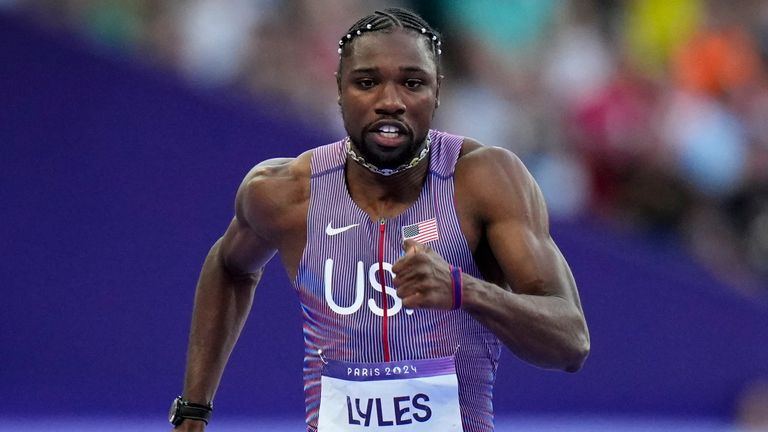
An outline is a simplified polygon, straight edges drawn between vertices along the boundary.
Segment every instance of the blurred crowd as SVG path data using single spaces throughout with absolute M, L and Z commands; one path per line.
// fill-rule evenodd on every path
M 328 131 L 331 136 L 343 134 L 337 106 L 334 73 L 338 63 L 337 40 L 358 18 L 384 6 L 405 6 L 417 10 L 443 34 L 443 84 L 436 128 L 477 138 L 485 144 L 506 147 L 520 155 L 540 183 L 554 220 L 596 217 L 622 228 L 678 239 L 717 276 L 748 294 L 766 293 L 768 275 L 768 2 L 757 0 L 425 0 L 419 1 L 337 0 L 0 0 L 0 8 L 31 16 L 43 24 L 77 31 L 99 46 L 127 54 L 186 77 L 193 85 L 229 89 L 253 98 L 269 100 L 272 110 Z

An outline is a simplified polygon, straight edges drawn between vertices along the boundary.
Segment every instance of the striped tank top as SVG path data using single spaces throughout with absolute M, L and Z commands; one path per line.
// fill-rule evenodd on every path
M 463 138 L 434 130 L 430 132 L 431 144 L 429 172 L 418 199 L 401 214 L 389 219 L 373 220 L 353 202 L 347 190 L 345 176 L 346 148 L 343 140 L 316 148 L 311 159 L 310 200 L 307 221 L 307 241 L 294 282 L 302 308 L 305 347 L 304 366 L 304 385 L 308 431 L 316 431 L 320 399 L 321 357 L 350 362 L 384 362 L 386 349 L 391 361 L 434 358 L 455 355 L 463 429 L 467 432 L 493 431 L 492 391 L 500 352 L 500 343 L 496 336 L 462 310 L 404 309 L 393 288 L 391 266 L 401 256 L 402 228 L 433 219 L 437 222 L 437 239 L 426 243 L 448 262 L 477 278 L 481 277 L 460 227 L 455 209 L 453 175 Z M 387 316 L 385 321 L 381 289 L 386 292 Z M 383 260 L 384 280 L 381 280 L 380 261 Z M 386 331 L 386 345 L 382 335 Z

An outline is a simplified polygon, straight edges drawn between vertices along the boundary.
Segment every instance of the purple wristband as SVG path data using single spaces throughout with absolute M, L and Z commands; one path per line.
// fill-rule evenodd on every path
M 463 288 L 462 275 L 462 271 L 461 267 L 450 265 L 451 278 L 452 282 L 453 292 L 453 305 L 452 309 L 459 309 L 462 304 Z

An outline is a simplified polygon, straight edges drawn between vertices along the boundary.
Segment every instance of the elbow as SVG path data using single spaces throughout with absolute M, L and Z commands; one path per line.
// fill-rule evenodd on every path
M 574 373 L 579 371 L 583 366 L 590 352 L 590 342 L 588 334 L 586 332 L 575 337 L 574 338 L 574 342 L 568 350 L 567 360 L 563 365 L 563 369 L 565 372 Z

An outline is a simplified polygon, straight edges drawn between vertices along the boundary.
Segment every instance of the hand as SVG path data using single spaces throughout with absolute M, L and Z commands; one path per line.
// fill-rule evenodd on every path
M 394 264 L 392 270 L 395 274 L 394 283 L 398 296 L 402 301 L 404 307 L 412 309 L 417 308 L 448 309 L 453 308 L 453 290 L 449 264 L 438 254 L 430 248 L 413 240 L 406 240 L 403 245 L 404 255 Z
M 180 425 L 172 430 L 174 432 L 195 432 L 204 431 L 206 426 L 205 422 L 199 420 L 195 420 L 185 419 Z

